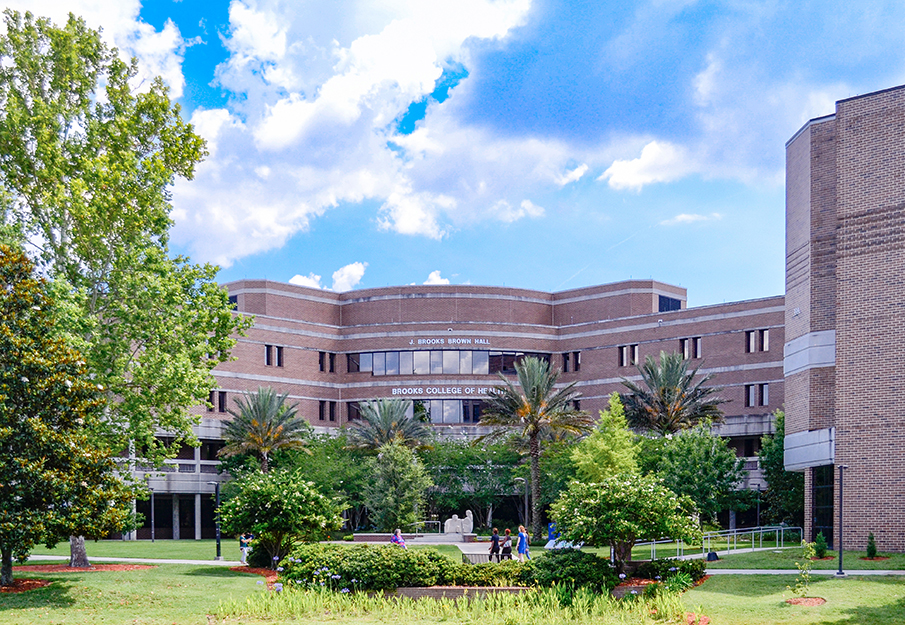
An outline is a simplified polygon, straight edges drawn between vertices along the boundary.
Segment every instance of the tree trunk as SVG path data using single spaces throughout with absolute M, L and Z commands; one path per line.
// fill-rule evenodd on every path
M 76 568 L 87 568 L 91 566 L 87 556 L 84 536 L 70 536 L 70 557 L 69 566 Z
M 624 566 L 625 562 L 630 561 L 632 556 L 632 550 L 634 545 L 634 541 L 616 541 L 614 545 L 613 544 L 614 550 L 615 562 L 617 573 L 622 573 L 624 570 Z
M 13 586 L 13 581 L 12 554 L 12 550 L 5 545 L 1 545 L 0 548 L 0 586 Z
M 261 468 L 262 473 L 269 473 L 269 461 L 267 453 L 262 453 Z
M 536 434 L 531 437 L 529 444 L 530 448 L 531 470 L 531 489 L 532 493 L 531 517 L 532 538 L 536 540 L 543 535 L 541 524 L 540 504 L 541 500 L 540 468 L 539 464 L 540 450 L 540 442 Z M 526 526 L 529 522 L 526 518 Z

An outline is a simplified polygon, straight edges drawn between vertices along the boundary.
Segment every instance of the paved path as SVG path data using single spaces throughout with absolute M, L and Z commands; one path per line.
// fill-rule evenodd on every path
M 127 557 L 89 557 L 89 562 L 106 563 L 130 563 L 153 564 L 177 564 L 200 565 L 232 567 L 243 565 L 238 561 L 219 560 L 194 560 L 172 559 L 133 558 Z M 27 563 L 35 563 L 39 561 L 68 561 L 67 556 L 37 555 L 30 555 L 28 559 Z
M 718 569 L 710 568 L 706 570 L 708 575 L 791 575 L 796 576 L 800 573 L 797 569 L 785 570 L 755 569 Z M 844 577 L 865 576 L 886 576 L 905 575 L 905 570 L 844 570 Z M 835 576 L 838 570 L 815 569 L 810 570 L 810 575 Z

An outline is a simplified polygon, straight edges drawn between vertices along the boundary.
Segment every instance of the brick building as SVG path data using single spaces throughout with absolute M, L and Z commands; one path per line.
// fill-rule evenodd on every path
M 805 471 L 806 534 L 812 537 L 820 530 L 832 542 L 837 529 L 840 467 L 844 467 L 843 542 L 846 548 L 863 549 L 872 531 L 881 550 L 905 552 L 905 399 L 900 395 L 905 381 L 902 342 L 905 331 L 905 178 L 905 86 L 838 101 L 834 114 L 809 121 L 787 144 L 786 340 L 784 357 L 787 427 L 785 462 L 787 469 Z
M 714 383 L 724 388 L 726 422 L 717 429 L 748 462 L 748 488 L 763 485 L 756 455 L 761 435 L 772 431 L 771 413 L 784 404 L 781 346 L 784 342 L 784 299 L 777 297 L 686 309 L 686 289 L 652 281 L 636 280 L 553 293 L 509 288 L 444 285 L 391 287 L 336 293 L 264 280 L 245 280 L 226 284 L 239 313 L 255 315 L 255 326 L 234 346 L 235 361 L 222 364 L 214 371 L 219 387 L 211 395 L 212 410 L 202 409 L 201 449 L 186 448 L 161 477 L 153 478 L 158 537 L 177 534 L 184 538 L 209 534 L 211 483 L 217 480 L 215 454 L 220 445 L 218 430 L 238 395 L 267 385 L 288 396 L 315 428 L 337 428 L 355 418 L 361 401 L 384 397 L 402 397 L 422 403 L 440 434 L 463 437 L 480 433 L 481 396 L 500 381 L 497 373 L 513 373 L 516 359 L 525 354 L 542 355 L 563 371 L 562 382 L 577 382 L 581 408 L 595 414 L 606 407 L 610 392 L 622 390 L 621 377 L 638 378 L 634 364 L 663 351 L 682 351 L 702 374 L 714 373 Z M 139 509 L 149 518 L 149 502 Z M 138 536 L 150 535 L 149 524 Z

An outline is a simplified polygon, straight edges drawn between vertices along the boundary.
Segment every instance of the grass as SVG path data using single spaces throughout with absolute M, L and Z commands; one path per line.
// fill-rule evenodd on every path
M 715 569 L 760 569 L 793 570 L 797 568 L 795 563 L 801 561 L 802 555 L 802 549 L 797 547 L 780 550 L 760 551 L 744 553 L 731 553 L 727 555 L 720 555 L 721 560 L 708 563 L 708 568 Z M 871 570 L 905 570 L 905 554 L 880 554 L 889 556 L 889 560 L 872 561 L 862 560 L 865 552 L 857 551 L 843 551 L 843 571 Z M 812 561 L 812 569 L 834 570 L 838 569 L 838 553 L 833 553 L 834 559 Z
M 86 548 L 89 558 L 95 557 L 172 559 L 197 560 L 214 560 L 216 555 L 216 540 L 157 540 L 153 543 L 148 540 L 127 541 L 117 540 L 105 540 L 94 542 L 86 542 Z M 461 561 L 462 551 L 455 545 L 409 545 L 410 549 L 425 549 L 432 548 L 457 562 Z M 42 546 L 32 550 L 34 554 L 59 556 L 61 560 L 69 558 L 69 543 L 59 543 L 54 549 L 47 549 Z M 226 560 L 239 560 L 238 541 L 226 540 L 221 543 L 222 554 Z
M 24 593 L 2 595 L 0 599 L 0 623 L 15 623 L 19 625 L 32 625 L 98 623 L 134 623 L 143 625 L 184 624 L 207 624 L 207 614 L 215 613 L 221 600 L 244 600 L 255 593 L 264 594 L 264 587 L 256 583 L 261 577 L 230 571 L 222 567 L 182 565 L 163 565 L 150 569 L 119 572 L 49 573 L 14 573 L 16 577 L 38 577 L 55 581 L 50 586 Z
M 809 595 L 827 599 L 826 605 L 812 607 L 796 606 L 785 604 L 785 599 L 794 596 L 786 587 L 795 585 L 795 576 L 756 575 L 712 576 L 702 585 L 687 592 L 683 597 L 687 609 L 711 617 L 713 624 L 738 625 L 817 625 L 901 625 L 905 614 L 905 577 L 855 577 L 837 578 L 820 576 L 812 579 Z

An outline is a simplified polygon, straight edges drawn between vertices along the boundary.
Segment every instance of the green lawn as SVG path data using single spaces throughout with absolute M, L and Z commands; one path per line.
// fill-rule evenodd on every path
M 785 587 L 795 585 L 795 576 L 738 575 L 734 576 L 712 576 L 700 586 L 683 595 L 687 610 L 705 614 L 711 618 L 714 625 L 825 625 L 901 625 L 905 619 L 905 577 L 855 577 L 837 578 L 820 576 L 813 579 L 809 595 L 827 599 L 826 605 L 812 607 L 796 606 L 785 604 L 785 599 L 795 596 Z
M 223 567 L 180 565 L 162 565 L 152 569 L 118 572 L 92 572 L 43 574 L 14 571 L 15 577 L 38 577 L 55 581 L 50 586 L 29 592 L 0 595 L 0 623 L 15 623 L 19 625 L 34 625 L 92 623 L 134 623 L 144 625 L 195 624 L 204 625 L 208 623 L 207 615 L 216 613 L 220 601 L 230 598 L 242 601 L 252 593 L 264 591 L 264 586 L 256 584 L 260 576 L 233 572 Z
M 780 550 L 760 551 L 745 553 L 731 553 L 727 555 L 721 555 L 721 560 L 708 563 L 708 568 L 753 569 L 788 569 L 793 570 L 797 568 L 795 563 L 802 561 L 802 551 L 799 547 Z M 843 571 L 870 570 L 905 570 L 905 554 L 880 554 L 890 556 L 888 560 L 871 561 L 863 560 L 864 552 L 852 551 L 844 551 L 843 556 Z M 812 569 L 838 570 L 838 552 L 827 554 L 832 555 L 833 559 L 812 561 Z

